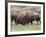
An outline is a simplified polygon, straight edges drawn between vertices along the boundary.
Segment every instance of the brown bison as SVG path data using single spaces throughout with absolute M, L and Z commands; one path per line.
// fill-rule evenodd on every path
M 22 24 L 23 22 L 23 14 L 18 11 L 14 11 L 13 13 L 12 11 L 11 18 L 11 22 L 13 22 L 13 19 L 16 24 L 17 25 L 18 24 Z
M 25 14 L 25 17 L 21 12 L 17 11 L 15 11 L 11 13 L 11 22 L 13 22 L 13 19 L 15 21 L 16 25 L 19 24 L 26 25 L 24 24 L 29 24 L 29 22 L 31 22 L 31 26 L 34 20 L 35 21 L 36 19 L 37 22 L 40 21 L 40 17 L 38 13 L 28 12 Z
M 40 17 L 38 13 L 35 13 L 35 14 L 32 12 L 28 13 L 28 11 L 24 17 L 25 22 L 27 23 L 31 22 L 32 25 L 33 21 L 38 21 L 36 22 L 40 21 Z

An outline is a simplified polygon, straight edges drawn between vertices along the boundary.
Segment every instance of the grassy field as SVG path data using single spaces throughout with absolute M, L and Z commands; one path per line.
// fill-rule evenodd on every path
M 13 32 L 18 31 L 29 31 L 40 30 L 41 29 L 41 25 L 39 24 L 32 24 L 32 26 L 29 22 L 29 24 L 24 25 L 26 26 L 20 24 L 16 25 L 12 25 L 11 28 L 12 33 Z

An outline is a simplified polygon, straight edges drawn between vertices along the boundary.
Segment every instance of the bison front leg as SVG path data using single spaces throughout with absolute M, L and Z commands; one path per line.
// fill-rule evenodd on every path
M 17 23 L 16 19 L 14 19 L 15 25 L 17 25 Z
M 31 26 L 33 22 L 31 20 Z
M 15 22 L 15 26 L 16 25 L 19 23 Z
M 13 18 L 11 18 L 11 27 L 13 24 Z
M 13 20 L 11 20 L 11 25 L 12 27 Z

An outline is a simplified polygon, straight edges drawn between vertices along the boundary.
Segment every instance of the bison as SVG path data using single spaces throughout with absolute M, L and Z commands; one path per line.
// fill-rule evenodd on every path
M 35 14 L 32 12 L 29 13 L 28 11 L 24 17 L 24 23 L 29 23 L 30 21 L 32 26 L 33 21 L 38 21 L 36 22 L 40 21 L 40 18 L 38 13 L 36 14 Z
M 34 21 L 38 21 L 36 22 L 40 21 L 40 17 L 38 13 L 28 12 L 27 11 L 25 15 L 24 16 L 22 12 L 17 11 L 13 11 L 11 14 L 11 22 L 13 22 L 13 19 L 16 25 L 19 24 L 26 25 L 24 24 L 29 24 L 30 21 L 32 26 L 33 22 Z
M 14 11 L 11 15 L 11 22 L 13 22 L 13 19 L 16 25 L 19 24 L 23 24 L 24 20 L 23 22 L 23 14 L 22 13 L 18 11 Z

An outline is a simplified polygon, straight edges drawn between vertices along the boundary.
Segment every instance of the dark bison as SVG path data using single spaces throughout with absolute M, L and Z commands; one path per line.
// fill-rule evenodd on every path
M 32 25 L 33 15 L 34 14 L 30 13 L 27 12 L 24 17 L 23 20 L 24 18 L 24 23 L 29 23 L 30 21 Z
M 26 25 L 24 24 L 29 24 L 30 21 L 32 26 L 33 21 L 38 21 L 36 22 L 40 21 L 40 17 L 38 13 L 28 12 L 25 14 L 25 17 L 21 12 L 17 11 L 15 11 L 11 13 L 11 22 L 13 22 L 13 19 L 16 25 L 19 24 Z
M 23 14 L 18 11 L 13 11 L 11 15 L 11 22 L 13 22 L 13 19 L 16 25 L 19 24 L 23 24 L 24 20 L 23 22 Z
M 32 26 L 33 21 L 38 21 L 36 22 L 40 21 L 40 17 L 38 13 L 35 13 L 35 14 L 32 12 L 29 13 L 28 11 L 24 17 L 24 23 L 29 23 L 30 21 Z

